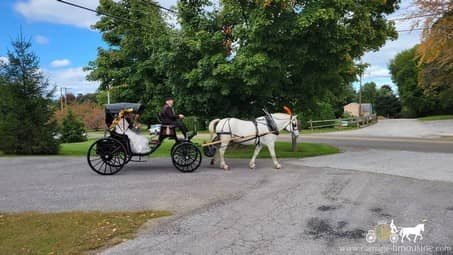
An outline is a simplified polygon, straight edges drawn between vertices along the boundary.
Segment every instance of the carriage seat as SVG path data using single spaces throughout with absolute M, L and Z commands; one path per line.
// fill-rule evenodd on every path
M 164 136 L 171 137 L 175 137 L 176 135 L 176 127 L 174 125 L 170 125 L 162 124 L 160 130 L 160 134 Z
M 158 121 L 161 123 L 160 128 L 160 132 L 159 132 L 161 137 L 176 137 L 176 129 L 175 125 L 168 124 L 164 124 L 162 123 L 162 119 L 160 113 L 158 113 L 157 116 Z

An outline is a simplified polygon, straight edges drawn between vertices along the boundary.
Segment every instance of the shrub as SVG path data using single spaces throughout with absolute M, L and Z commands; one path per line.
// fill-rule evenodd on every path
M 75 116 L 75 117 L 79 119 L 83 122 L 83 126 L 87 129 L 96 130 L 96 131 L 102 129 L 104 126 L 104 111 L 102 107 L 93 102 L 87 102 L 83 103 L 77 103 L 69 104 L 66 108 L 62 110 L 58 110 L 55 114 L 55 118 L 60 125 L 62 125 L 64 119 L 67 115 L 70 109 Z
M 38 58 L 32 51 L 30 42 L 21 35 L 12 43 L 13 49 L 8 52 L 8 63 L 0 63 L 0 135 L 1 139 L 0 146 L 0 150 L 7 154 L 54 154 L 58 153 L 59 147 L 59 142 L 55 137 L 57 124 L 51 120 L 53 115 L 53 109 L 51 105 L 51 94 L 48 93 L 48 82 L 40 70 Z
M 69 143 L 82 142 L 87 140 L 86 133 L 82 122 L 77 119 L 73 114 L 71 110 L 69 110 L 67 115 L 66 116 L 63 120 L 61 137 L 61 141 L 65 143 Z

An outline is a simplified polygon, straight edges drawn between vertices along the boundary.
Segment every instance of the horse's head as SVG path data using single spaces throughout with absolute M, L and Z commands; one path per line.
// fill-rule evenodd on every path
M 299 136 L 299 132 L 298 125 L 297 115 L 289 115 L 290 120 L 284 129 L 290 133 L 294 136 L 296 137 Z
M 285 128 L 285 130 L 289 132 L 295 137 L 299 136 L 299 132 L 298 125 L 297 115 L 293 115 L 293 114 L 290 108 L 286 106 L 284 106 L 284 109 L 286 113 L 287 113 L 289 117 L 289 121 Z

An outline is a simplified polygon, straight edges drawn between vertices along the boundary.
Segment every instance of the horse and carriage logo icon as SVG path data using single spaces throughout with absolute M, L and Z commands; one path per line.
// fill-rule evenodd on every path
M 380 222 L 371 230 L 369 230 L 366 236 L 366 241 L 369 243 L 373 243 L 377 241 L 384 241 L 388 240 L 394 244 L 401 240 L 401 243 L 404 243 L 404 241 L 409 241 L 409 242 L 413 241 L 415 243 L 420 240 L 423 240 L 424 224 L 427 220 L 423 220 L 421 224 L 419 224 L 414 227 L 397 227 L 392 219 L 389 225 L 387 222 Z

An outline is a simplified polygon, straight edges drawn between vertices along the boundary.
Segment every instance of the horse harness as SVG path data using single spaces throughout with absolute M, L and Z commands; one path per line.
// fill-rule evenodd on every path
M 276 124 L 275 121 L 271 115 L 266 111 L 264 111 L 265 113 L 265 122 L 260 122 L 255 119 L 251 120 L 255 127 L 255 136 L 244 140 L 242 140 L 238 143 L 248 142 L 247 141 L 255 140 L 256 145 L 260 144 L 260 139 L 261 137 L 272 133 L 273 134 L 279 135 L 279 132 Z M 233 134 L 232 135 L 230 122 L 231 118 L 228 118 L 223 124 L 222 128 L 220 132 L 216 132 L 217 136 L 222 135 L 230 135 L 231 139 L 236 138 L 246 138 L 246 136 L 238 136 Z M 258 124 L 266 125 L 270 132 L 266 132 L 261 134 L 259 132 Z M 227 124 L 230 131 L 231 132 L 228 132 L 224 131 Z

